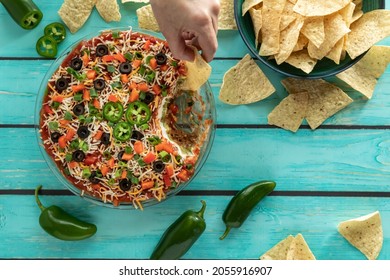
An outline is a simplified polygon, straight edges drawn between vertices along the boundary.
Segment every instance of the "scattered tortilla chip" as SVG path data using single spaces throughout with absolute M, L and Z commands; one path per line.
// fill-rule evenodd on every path
M 187 75 L 184 81 L 180 85 L 181 90 L 190 90 L 194 91 L 199 89 L 208 79 L 211 73 L 211 67 L 203 58 L 196 48 L 194 48 L 195 58 L 193 62 L 186 61 L 185 63 L 187 67 Z
M 367 53 L 363 58 L 354 65 L 348 69 L 336 75 L 337 77 L 345 82 L 353 88 L 361 93 L 369 99 L 371 99 L 373 95 L 378 78 L 383 74 L 387 67 L 390 62 L 390 46 L 373 46 Z
M 388 36 L 390 36 L 390 10 L 374 10 L 364 14 L 350 26 L 351 31 L 348 35 L 348 39 L 346 43 L 346 49 L 350 57 L 353 59 L 366 51 L 372 46 L 376 43 Z
M 58 12 L 59 15 L 62 20 L 69 29 L 71 33 L 77 32 L 85 23 L 89 17 L 92 11 L 95 4 L 96 4 L 96 0 L 87 0 L 83 1 L 71 0 L 65 0 L 61 6 Z
M 383 232 L 380 213 L 377 211 L 370 214 L 353 219 L 341 222 L 338 226 L 338 231 L 349 243 L 360 251 L 370 260 L 376 260 L 382 248 L 383 242 Z
M 262 0 L 245 0 L 242 5 L 242 16 L 244 16 L 250 9 L 259 4 L 264 1 Z
M 303 235 L 299 233 L 294 238 L 291 234 L 286 238 L 282 240 L 270 249 L 259 258 L 262 260 L 317 260 L 303 237 Z
M 247 54 L 234 66 L 225 73 L 219 96 L 219 98 L 222 102 L 233 105 L 246 104 L 253 103 L 264 99 L 274 93 L 275 89 L 263 72 L 249 54 Z
M 234 14 L 234 1 L 230 0 L 220 0 L 220 11 L 218 17 L 218 29 L 223 30 L 232 30 L 237 29 L 237 25 L 236 24 Z
M 319 126 L 327 119 L 353 102 L 353 101 L 346 93 L 336 86 L 321 79 L 310 79 L 308 80 L 292 78 L 287 78 L 281 81 L 284 86 L 290 94 L 298 94 L 305 91 L 309 93 L 309 100 L 306 112 L 306 119 L 311 129 L 315 129 Z
M 98 11 L 101 17 L 107 22 L 115 21 L 119 21 L 121 20 L 121 16 L 118 3 L 117 4 L 117 0 L 97 0 L 96 4 L 96 8 Z
M 292 241 L 288 250 L 286 258 L 288 260 L 316 260 L 315 256 L 314 255 L 305 240 L 302 234 L 298 233 Z
M 323 16 L 331 14 L 340 10 L 350 3 L 351 0 L 325 0 L 327 1 L 321 0 L 298 0 L 295 5 L 294 7 L 294 11 L 304 16 Z
M 151 6 L 150 4 L 142 7 L 136 10 L 136 12 L 138 20 L 138 24 L 140 28 L 157 32 L 161 31 L 160 30 L 159 26 L 156 19 L 155 19 L 153 11 Z
M 287 58 L 286 63 L 287 63 L 299 69 L 300 69 L 306 73 L 310 73 L 313 69 L 315 66 L 318 60 L 311 58 L 308 54 L 306 49 L 296 52 L 294 52 Z
M 287 257 L 287 253 L 291 244 L 294 239 L 293 235 L 289 235 L 288 237 L 282 240 L 273 247 L 261 256 L 260 257 L 261 260 L 286 260 Z
M 305 92 L 300 93 L 290 94 L 279 103 L 271 112 L 268 116 L 268 124 L 277 126 L 293 132 L 297 131 L 306 115 L 306 112 L 309 99 L 309 93 Z

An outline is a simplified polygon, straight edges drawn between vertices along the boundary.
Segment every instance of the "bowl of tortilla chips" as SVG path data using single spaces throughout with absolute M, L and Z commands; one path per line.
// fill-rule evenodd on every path
M 53 62 L 42 81 L 36 103 L 35 117 L 37 138 L 45 161 L 58 180 L 73 193 L 93 203 L 118 209 L 142 209 L 147 206 L 151 206 L 172 197 L 191 183 L 206 161 L 214 139 L 216 113 L 213 94 L 208 79 L 212 68 L 202 59 L 201 54 L 194 49 L 195 61 L 188 62 L 175 59 L 161 34 L 133 28 L 122 28 L 101 31 L 88 35 L 70 46 Z
M 322 78 L 335 75 L 347 69 L 357 62 L 367 51 L 373 45 L 389 35 L 388 27 L 389 11 L 384 9 L 384 0 L 371 1 L 365 0 L 331 0 L 327 1 L 319 0 L 314 1 L 308 0 L 234 0 L 234 7 L 235 18 L 240 35 L 248 48 L 255 57 L 270 68 L 286 76 L 298 78 Z

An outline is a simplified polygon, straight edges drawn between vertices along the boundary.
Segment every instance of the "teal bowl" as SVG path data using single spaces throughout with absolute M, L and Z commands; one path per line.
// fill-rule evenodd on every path
M 255 42 L 255 36 L 251 18 L 248 12 L 242 17 L 242 5 L 245 0 L 234 0 L 234 15 L 239 33 L 247 47 L 256 59 L 275 71 L 288 77 L 317 79 L 333 76 L 349 68 L 361 59 L 365 55 L 363 54 L 352 60 L 347 54 L 345 58 L 338 65 L 332 60 L 325 58 L 317 62 L 317 63 L 311 73 L 307 73 L 287 63 L 282 63 L 278 65 L 275 60 L 271 60 L 266 56 L 261 56 L 258 54 L 260 43 L 256 49 Z M 366 12 L 378 9 L 385 9 L 385 0 L 365 0 L 363 3 L 363 11 Z

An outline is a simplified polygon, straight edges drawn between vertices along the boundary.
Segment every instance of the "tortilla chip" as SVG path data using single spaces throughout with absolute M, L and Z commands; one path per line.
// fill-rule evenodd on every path
M 71 33 L 77 32 L 85 23 L 89 17 L 92 11 L 95 4 L 96 4 L 96 0 L 87 0 L 83 1 L 71 0 L 65 0 L 61 6 L 58 12 L 59 15 L 62 20 L 69 29 Z
M 324 26 L 325 38 L 323 43 L 319 47 L 315 46 L 309 39 L 308 50 L 309 55 L 313 58 L 321 59 L 327 55 L 332 49 L 339 40 L 350 31 L 343 19 L 341 15 L 336 13 L 336 14 L 328 16 L 324 18 Z
M 234 14 L 234 1 L 228 0 L 220 0 L 220 11 L 218 17 L 218 29 L 223 30 L 233 30 L 237 29 L 237 25 L 236 24 Z
M 219 96 L 219 98 L 222 102 L 233 105 L 248 104 L 256 102 L 266 98 L 276 91 L 274 87 L 254 60 L 247 54 L 234 66 L 225 73 Z
M 293 51 L 294 48 L 298 41 L 299 35 L 304 22 L 303 18 L 299 17 L 285 29 L 280 33 L 280 47 L 279 52 L 275 55 L 275 59 L 278 65 L 282 63 L 290 56 Z
M 310 40 L 313 45 L 319 48 L 324 41 L 325 39 L 324 21 L 324 17 L 314 17 L 312 18 L 306 18 L 304 24 L 301 31 L 304 36 L 309 40 Z
M 342 222 L 338 225 L 338 231 L 349 243 L 360 251 L 370 260 L 376 260 L 382 248 L 383 242 L 383 232 L 380 213 L 377 211 L 370 214 L 353 219 Z
M 316 259 L 305 240 L 302 234 L 301 235 L 300 233 L 296 235 L 294 239 L 291 243 L 289 249 L 287 253 L 286 260 L 316 260 Z
M 245 0 L 242 5 L 242 16 L 244 16 L 250 9 L 259 4 L 264 1 L 262 0 Z M 233 2 L 232 0 L 231 2 Z
M 293 52 L 300 51 L 306 48 L 308 44 L 309 40 L 301 33 L 300 34 L 298 40 L 293 50 Z
M 193 62 L 185 61 L 187 69 L 187 74 L 185 79 L 180 85 L 180 89 L 185 90 L 197 91 L 204 83 L 206 83 L 211 73 L 211 67 L 203 58 L 196 48 L 194 48 L 195 58 Z
M 300 69 L 306 73 L 310 73 L 313 69 L 315 66 L 318 60 L 311 58 L 308 54 L 306 49 L 297 52 L 293 52 L 287 59 L 285 62 L 299 69 Z
M 160 30 L 159 26 L 156 19 L 155 18 L 151 5 L 150 4 L 142 7 L 136 10 L 136 12 L 138 20 L 138 24 L 140 28 L 157 32 L 161 31 Z
M 337 77 L 345 82 L 353 88 L 361 93 L 369 99 L 372 98 L 378 78 L 383 74 L 387 67 L 390 62 L 390 46 L 373 46 L 361 60 L 354 65 L 348 69 L 336 75 Z
M 306 112 L 309 99 L 309 93 L 305 92 L 300 93 L 290 94 L 279 103 L 271 112 L 268 116 L 268 124 L 277 126 L 293 132 L 297 131 L 306 115 Z
M 345 42 L 345 37 L 344 37 L 340 39 L 326 56 L 328 58 L 332 60 L 337 64 L 338 64 L 341 62 L 339 61 L 343 59 L 343 53 Z
M 364 14 L 356 21 L 350 25 L 351 32 L 348 35 L 348 39 L 346 43 L 346 49 L 349 56 L 353 59 L 366 51 L 372 46 L 376 43 L 388 36 L 390 36 L 390 10 L 380 10 L 371 11 Z
M 262 13 L 260 9 L 257 9 L 251 8 L 249 11 L 252 21 L 255 34 L 255 43 L 257 49 L 257 47 L 259 42 L 260 34 L 261 36 L 262 18 Z
M 279 50 L 280 46 L 279 45 L 280 32 L 279 27 L 281 19 L 282 14 L 286 0 L 263 0 L 263 7 L 262 12 L 263 16 L 263 20 L 261 32 L 262 38 L 262 42 L 259 53 L 262 56 L 267 56 L 276 54 Z
M 352 1 L 350 0 L 298 0 L 295 5 L 294 7 L 294 11 L 304 16 L 323 16 L 328 15 L 340 10 L 350 3 Z
M 352 103 L 353 101 L 346 93 L 336 86 L 321 79 L 310 79 L 308 80 L 292 78 L 287 78 L 281 81 L 282 83 L 289 93 L 293 94 L 300 93 L 305 91 L 309 93 L 309 101 L 306 112 L 306 119 L 310 127 L 314 130 L 324 122 L 328 118 Z
M 119 10 L 119 6 L 117 2 L 117 0 L 97 0 L 96 4 L 96 8 L 103 19 L 107 22 L 116 21 L 120 21 L 121 19 L 121 15 Z
M 289 235 L 288 237 L 282 240 L 266 252 L 261 256 L 260 257 L 261 260 L 286 260 L 287 256 L 287 253 L 291 244 L 294 239 L 293 235 Z

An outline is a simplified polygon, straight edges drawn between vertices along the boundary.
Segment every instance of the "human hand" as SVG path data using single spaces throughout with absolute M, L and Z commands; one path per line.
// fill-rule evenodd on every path
M 204 59 L 209 63 L 213 58 L 218 46 L 217 38 L 218 22 L 218 16 L 220 7 L 219 0 L 150 0 L 153 11 L 162 33 L 165 37 L 175 58 L 190 61 L 194 61 L 194 54 L 193 49 L 189 46 L 194 46 L 201 51 Z

